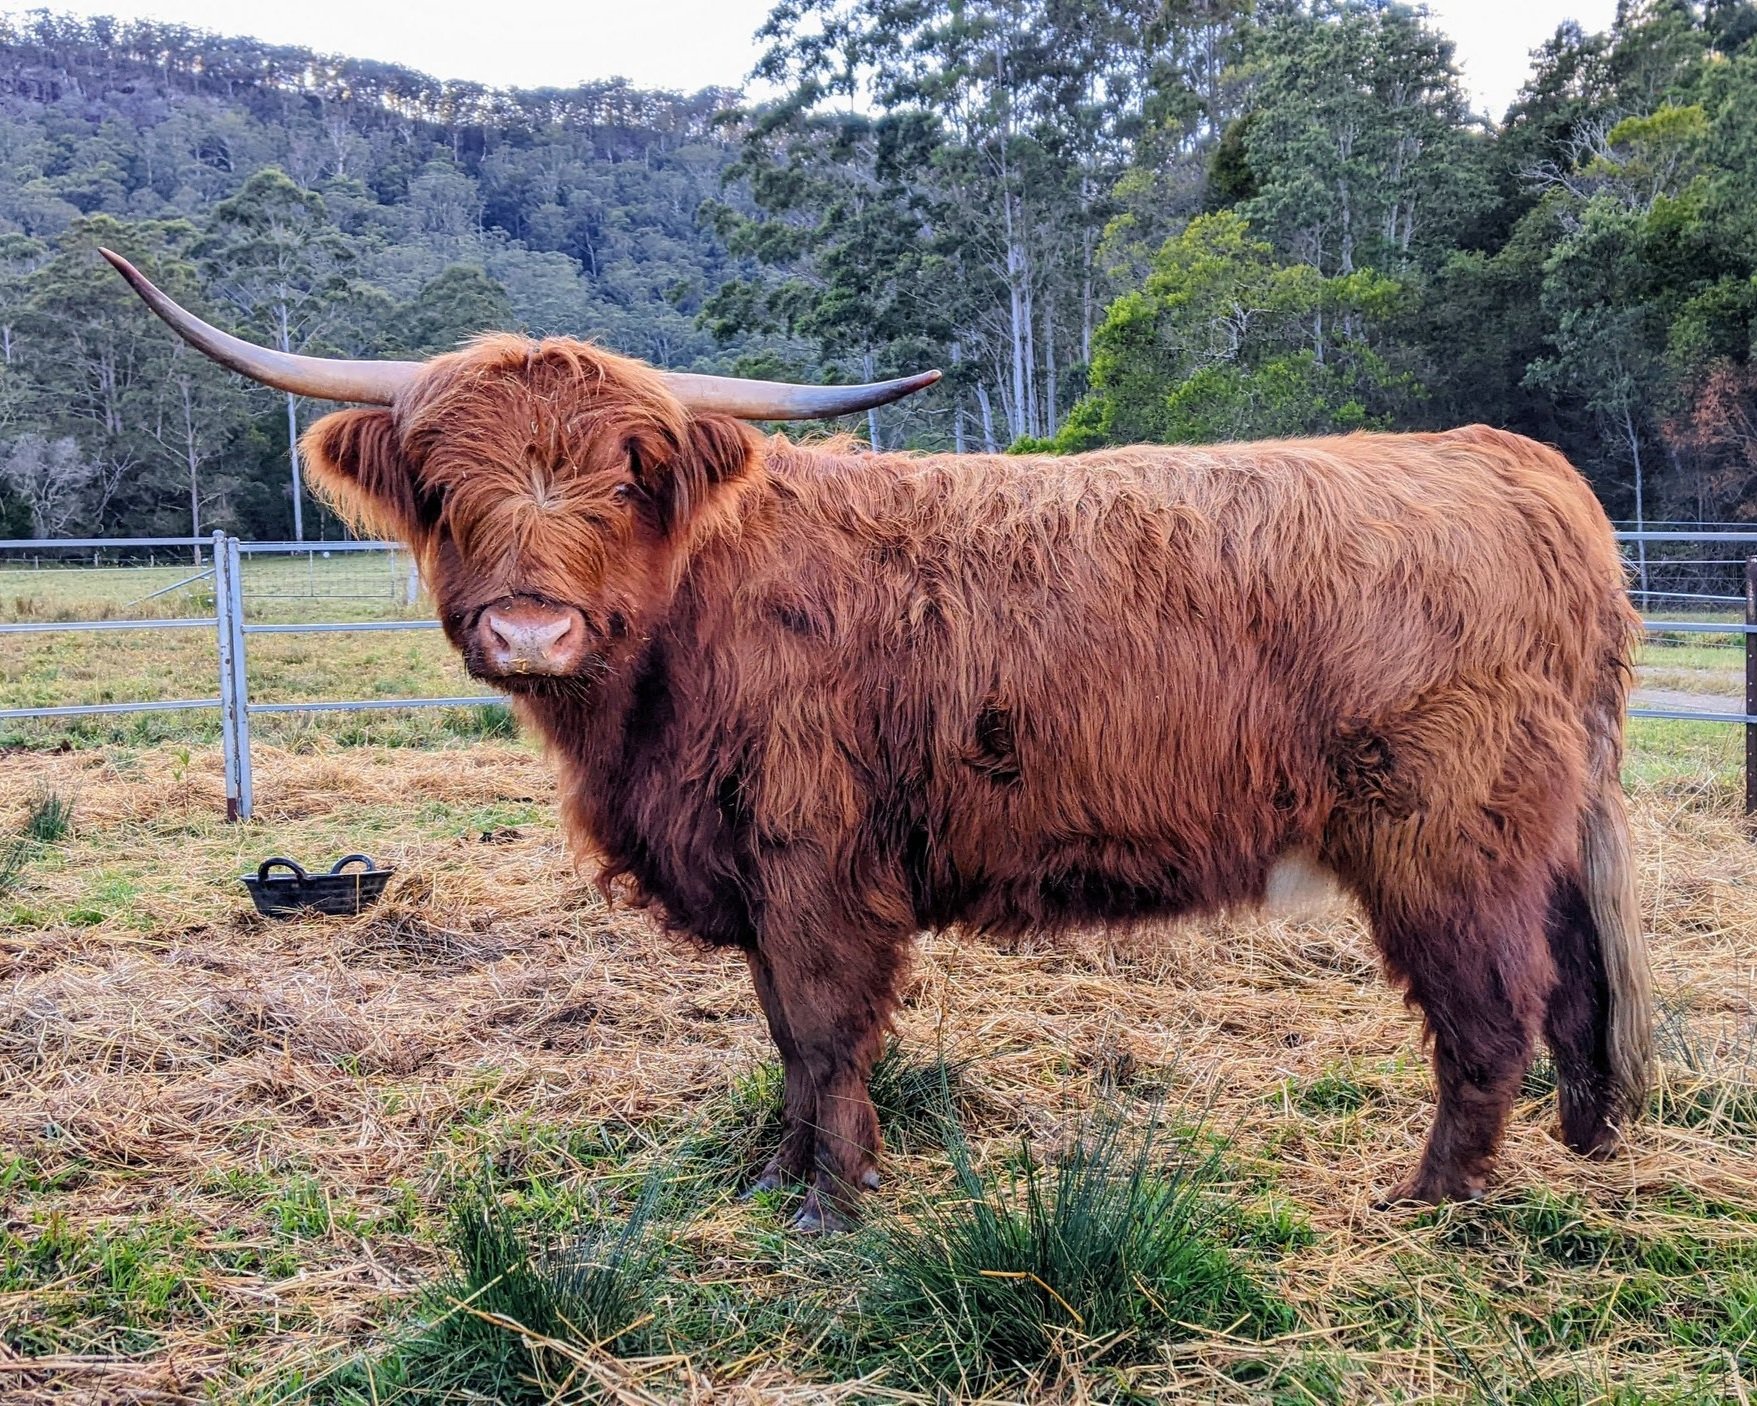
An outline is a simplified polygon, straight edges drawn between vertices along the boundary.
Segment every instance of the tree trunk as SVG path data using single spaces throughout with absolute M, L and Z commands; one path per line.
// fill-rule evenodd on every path
M 956 395 L 954 401 L 954 451 L 959 454 L 966 452 L 965 431 L 965 407 L 961 390 Z M 951 342 L 950 355 L 952 365 L 955 369 L 961 364 L 962 356 L 961 340 L 955 339 Z
M 1046 406 L 1043 433 L 1044 437 L 1053 436 L 1057 428 L 1058 417 L 1055 338 L 1053 303 L 1046 302 L 1044 325 L 1046 383 Z
M 1346 180 L 1338 179 L 1339 208 L 1341 227 L 1339 257 L 1339 272 L 1345 275 L 1354 272 L 1354 236 L 1352 226 L 1352 211 L 1349 187 Z
M 1007 248 L 1006 253 L 1010 309 L 1011 374 L 1012 394 L 1008 407 L 1009 429 L 1014 439 L 1025 433 L 1025 385 L 1027 370 L 1025 346 L 1025 312 L 1023 300 L 1024 256 L 1015 233 L 1012 194 L 1006 191 L 1003 195 L 1003 210 Z
M 298 428 L 294 395 L 289 392 L 286 396 L 286 405 L 289 441 L 289 456 L 291 472 L 292 509 L 295 541 L 303 541 L 302 500 L 302 477 L 298 446 Z
M 1011 393 L 1007 400 L 1008 427 L 1014 437 L 1025 433 L 1025 385 L 1027 373 L 1026 354 L 1024 344 L 1024 315 L 1022 291 L 1016 282 L 1015 263 L 1016 250 L 1009 247 L 1011 375 Z
M 882 448 L 878 415 L 876 407 L 866 410 L 870 447 L 876 452 Z M 875 364 L 873 355 L 870 351 L 863 354 L 863 370 L 866 381 L 870 383 L 875 380 Z
M 987 387 L 979 382 L 976 389 L 981 418 L 985 451 L 991 454 L 997 452 L 992 406 Z
M 1089 221 L 1082 230 L 1081 344 L 1082 362 L 1089 366 L 1091 361 L 1091 346 L 1093 323 L 1094 282 L 1093 278 L 1094 250 L 1093 230 Z M 1089 214 L 1090 190 L 1090 178 L 1082 176 L 1082 196 Z
M 286 396 L 294 540 L 303 542 L 302 499 L 302 478 L 298 447 L 298 429 L 295 398 L 289 391 Z M 290 317 L 288 305 L 283 301 L 276 308 L 280 347 L 283 352 L 291 352 L 290 339 Z
M 1632 457 L 1636 529 L 1637 533 L 1646 532 L 1644 497 L 1644 470 L 1637 427 L 1629 409 L 1625 406 L 1622 413 L 1624 431 Z M 1645 539 L 1637 538 L 1638 577 L 1643 598 L 1641 607 L 1646 610 L 1649 578 L 1646 544 Z
M 191 520 L 191 536 L 199 538 L 201 530 L 198 473 L 198 461 L 192 448 L 188 455 L 188 462 Z M 201 548 L 198 541 L 192 545 L 192 562 L 198 568 L 201 564 Z
M 200 457 L 198 449 L 198 433 L 193 408 L 190 384 L 186 381 L 180 386 L 183 417 L 183 435 L 186 465 L 188 472 L 192 538 L 199 538 L 201 534 L 199 476 Z M 201 566 L 201 545 L 197 542 L 192 545 L 192 557 L 194 565 Z
M 1081 351 L 1082 363 L 1090 367 L 1092 355 L 1093 317 L 1094 297 L 1092 265 L 1091 231 L 1087 230 L 1084 237 L 1086 243 L 1085 264 L 1082 287 Z

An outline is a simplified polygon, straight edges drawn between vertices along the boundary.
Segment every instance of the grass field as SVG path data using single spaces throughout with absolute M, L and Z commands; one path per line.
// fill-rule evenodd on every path
M 217 692 L 217 646 L 213 628 L 8 636 L 0 650 L 0 709 L 213 697 Z M 252 701 L 258 703 L 370 698 L 476 696 L 487 691 L 469 679 L 437 629 L 388 633 L 252 635 L 246 643 Z M 432 619 L 431 607 L 422 599 L 409 603 L 406 558 L 378 553 L 337 553 L 332 555 L 248 557 L 244 565 L 246 617 L 253 624 Z M 212 586 L 188 562 L 152 567 L 35 570 L 0 560 L 0 622 L 193 618 L 212 616 Z M 308 717 L 266 714 L 252 723 L 255 736 L 298 747 L 315 728 L 349 742 L 428 746 L 482 733 L 506 735 L 506 718 L 498 708 L 486 719 L 476 709 L 363 713 L 319 723 Z M 48 720 L 0 720 L 0 746 L 203 744 L 219 740 L 219 714 L 209 711 Z
M 561 847 L 547 764 L 491 717 L 373 739 L 326 719 L 258 747 L 256 822 L 225 826 L 218 754 L 199 734 L 47 736 L 0 754 L 0 1400 L 7 1402 L 818 1401 L 1725 1402 L 1757 1395 L 1757 850 L 1742 828 L 1737 728 L 1638 721 L 1628 771 L 1663 1020 L 1661 1088 L 1623 1153 L 1600 1165 L 1572 1158 L 1555 1139 L 1548 1069 L 1533 1069 L 1493 1195 L 1475 1206 L 1379 1212 L 1372 1203 L 1414 1159 L 1433 1107 L 1419 1035 L 1346 908 L 1296 921 L 1252 917 L 1005 947 L 953 933 L 924 937 L 878 1094 L 887 1127 L 886 1182 L 862 1231 L 822 1242 L 786 1234 L 791 1195 L 737 1199 L 771 1134 L 777 1069 L 741 962 L 691 951 L 602 899 Z M 385 903 L 363 918 L 270 923 L 254 916 L 236 877 L 272 852 L 323 861 L 362 848 L 400 870 Z M 364 692 L 371 663 L 322 663 L 299 686 Z M 49 791 L 72 802 L 70 826 L 38 804 Z

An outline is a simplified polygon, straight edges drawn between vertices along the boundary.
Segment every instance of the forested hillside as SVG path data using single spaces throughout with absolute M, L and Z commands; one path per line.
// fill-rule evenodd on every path
M 717 212 L 730 246 L 766 266 L 716 292 L 706 314 L 723 331 L 781 327 L 813 335 L 826 353 L 868 354 L 879 367 L 943 359 L 961 412 L 946 434 L 959 441 L 1075 449 L 1131 440 L 1198 441 L 1376 426 L 1411 429 L 1487 420 L 1559 444 L 1591 476 L 1614 515 L 1711 519 L 1756 517 L 1757 375 L 1750 366 L 1757 252 L 1757 9 L 1741 0 L 1625 0 L 1610 34 L 1563 28 L 1537 54 L 1521 97 L 1499 123 L 1470 112 L 1447 41 L 1412 7 L 1344 0 L 780 0 L 768 28 L 764 73 L 790 87 L 790 101 L 750 115 L 737 168 L 760 213 Z
M 737 93 L 649 94 L 614 85 L 505 93 L 388 67 L 168 28 L 32 17 L 0 25 L 0 506 L 11 533 L 188 531 L 192 518 L 262 536 L 294 531 L 287 420 L 316 412 L 240 385 L 173 344 L 89 251 L 99 241 L 122 248 L 191 305 L 262 340 L 309 352 L 427 353 L 491 325 L 586 334 L 659 362 L 798 376 L 876 376 L 941 364 L 945 385 L 862 426 L 881 445 L 1075 449 L 1138 438 L 1175 441 L 1489 421 L 1559 444 L 1590 475 L 1616 517 L 1757 519 L 1757 377 L 1751 347 L 1757 276 L 1757 8 L 1743 0 L 1631 0 L 1603 36 L 1564 27 L 1535 57 L 1527 88 L 1500 121 L 1470 111 L 1447 42 L 1417 10 L 1365 0 L 779 0 L 764 30 L 760 73 L 780 100 L 741 107 Z
M 442 349 L 490 326 L 595 335 L 616 348 L 674 366 L 719 366 L 729 353 L 695 323 L 695 303 L 734 272 L 721 242 L 695 218 L 703 199 L 720 196 L 730 150 L 711 124 L 733 95 L 647 93 L 614 82 L 565 90 L 499 92 L 385 66 L 166 27 L 36 15 L 0 24 L 0 454 L 11 534 L 188 532 L 193 494 L 201 523 L 274 538 L 292 533 L 286 403 L 202 363 L 156 327 L 91 250 L 101 243 L 128 253 L 166 287 L 218 322 L 299 352 L 408 356 Z M 301 424 L 321 408 L 299 406 Z

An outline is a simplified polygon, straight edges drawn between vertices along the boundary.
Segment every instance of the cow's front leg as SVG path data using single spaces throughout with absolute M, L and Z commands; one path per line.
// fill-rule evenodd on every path
M 753 1195 L 806 1179 L 812 1167 L 817 1117 L 815 1092 L 793 1039 L 770 965 L 760 952 L 752 949 L 747 955 L 755 990 L 783 1064 L 784 1082 L 781 1137 L 777 1150 L 746 1194 Z
M 857 937 L 812 938 L 799 929 L 770 927 L 761 937 L 751 963 L 759 994 L 782 1054 L 786 1075 L 785 1111 L 787 1123 L 780 1152 L 757 1185 L 776 1184 L 790 1175 L 808 1175 L 808 1193 L 793 1226 L 807 1232 L 845 1228 L 861 1191 L 878 1185 L 879 1128 L 867 1083 L 880 1051 L 893 1006 L 893 992 L 907 934 L 866 931 Z

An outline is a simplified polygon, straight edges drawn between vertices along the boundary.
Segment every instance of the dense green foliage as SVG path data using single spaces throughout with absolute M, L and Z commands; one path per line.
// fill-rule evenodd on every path
M 719 331 L 786 330 L 889 371 L 933 356 L 952 367 L 949 423 L 917 429 L 941 441 L 1064 451 L 1138 439 L 1193 442 L 1366 427 L 1420 428 L 1485 420 L 1559 444 L 1593 479 L 1614 515 L 1716 519 L 1757 517 L 1750 458 L 1757 418 L 1751 339 L 1757 236 L 1747 197 L 1757 144 L 1757 9 L 1736 0 L 1626 0 L 1607 35 L 1565 26 L 1534 56 L 1530 79 L 1501 123 L 1470 113 L 1447 42 L 1415 8 L 1355 0 L 786 0 L 773 10 L 763 73 L 791 85 L 788 101 L 748 115 L 738 167 L 757 214 L 717 214 L 731 246 L 760 265 L 710 298 L 707 318 Z
M 288 429 L 312 411 L 218 373 L 165 337 L 90 251 L 117 245 L 198 309 L 289 349 L 362 355 L 427 354 L 491 326 L 588 334 L 662 364 L 834 380 L 945 366 L 936 391 L 866 418 L 876 444 L 1070 450 L 1136 439 L 1180 441 L 1488 421 L 1558 444 L 1593 480 L 1614 516 L 1719 520 L 1756 518 L 1757 377 L 1751 350 L 1757 303 L 1757 7 L 1745 0 L 1626 0 L 1608 34 L 1565 26 L 1535 54 L 1529 82 L 1500 122 L 1470 112 L 1447 41 L 1417 9 L 1371 0 L 777 0 L 757 72 L 780 97 L 740 108 L 734 93 L 651 94 L 616 83 L 527 92 L 439 82 L 402 69 L 162 27 L 34 16 L 0 25 L 0 533 L 179 532 L 218 525 L 265 537 L 296 528 Z
M 573 89 L 507 92 L 431 79 L 407 70 L 159 25 L 77 20 L 40 13 L 0 23 L 0 534 L 177 533 L 220 526 L 261 538 L 292 532 L 287 400 L 219 372 L 169 338 L 90 250 L 99 243 L 120 249 L 195 310 L 269 344 L 323 354 L 418 355 L 497 326 L 596 336 L 620 350 L 672 365 L 714 368 L 725 354 L 694 321 L 694 301 L 734 271 L 722 246 L 695 218 L 733 155 L 710 125 L 731 95 L 643 93 L 616 81 Z M 308 535 L 335 531 L 305 506 Z M 303 425 L 316 408 L 293 407 Z

